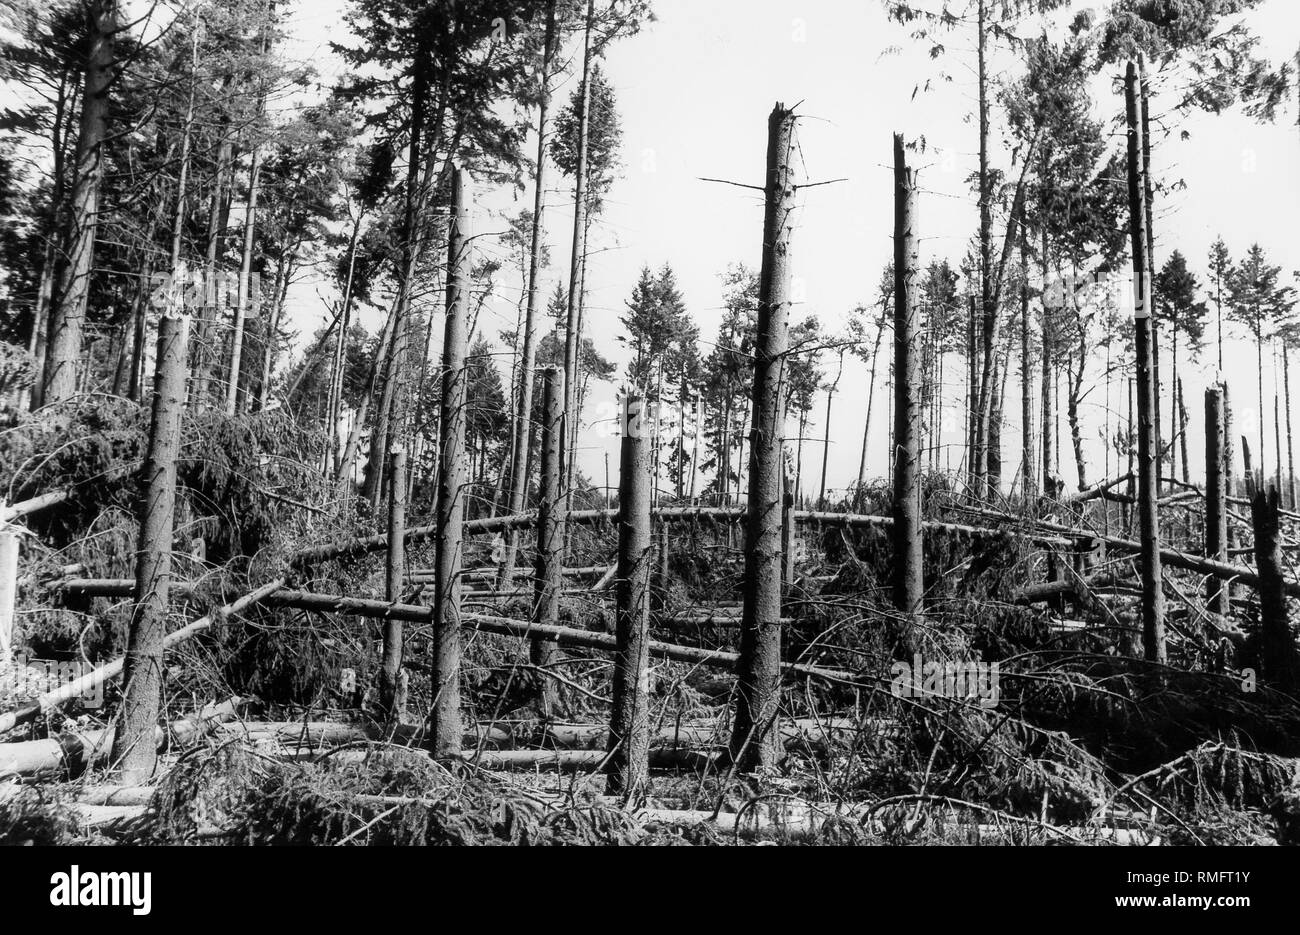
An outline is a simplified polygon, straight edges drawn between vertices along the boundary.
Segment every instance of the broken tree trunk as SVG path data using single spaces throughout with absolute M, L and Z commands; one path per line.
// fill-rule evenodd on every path
M 0 735 L 16 726 L 34 721 L 42 714 L 60 706 L 70 700 L 89 692 L 123 672 L 124 658 L 119 658 L 37 697 L 36 702 L 0 716 Z M 168 649 L 185 641 L 251 606 L 263 601 L 283 588 L 286 579 L 277 578 L 169 634 L 163 640 L 163 650 Z
M 915 172 L 908 167 L 902 134 L 894 134 L 894 187 L 895 209 L 894 251 L 894 311 L 895 409 L 893 464 L 893 514 L 894 571 L 893 592 L 895 606 L 906 615 L 918 615 L 922 608 L 923 592 L 920 439 L 920 389 L 918 351 L 919 316 L 914 300 L 917 259 L 914 207 Z
M 543 624 L 558 624 L 563 580 L 564 546 L 566 531 L 562 484 L 564 377 L 562 369 L 552 366 L 543 375 L 543 419 L 540 444 L 541 484 L 538 507 L 535 600 L 531 620 Z M 538 681 L 540 715 L 544 718 L 552 717 L 557 700 L 555 680 L 541 677 Z M 539 668 L 550 664 L 555 651 L 552 643 L 534 639 L 530 643 L 530 661 Z
M 1215 384 L 1205 390 L 1205 452 L 1206 474 L 1205 492 L 1206 500 L 1204 550 L 1207 558 L 1226 562 L 1228 557 L 1227 490 L 1227 473 L 1225 469 L 1225 444 L 1224 393 L 1222 385 Z M 1207 582 L 1207 603 L 1212 612 L 1226 616 L 1230 611 L 1230 589 L 1227 581 L 1220 576 L 1211 576 Z
M 628 395 L 625 404 L 624 434 L 621 443 L 618 531 L 619 529 L 616 625 L 617 650 L 615 654 L 607 790 L 630 801 L 642 801 L 648 791 L 649 711 L 648 625 L 650 568 L 652 557 L 650 512 L 653 486 L 650 470 L 651 446 L 643 411 L 644 399 Z
M 176 462 L 180 444 L 181 424 L 186 402 L 186 347 L 190 321 L 188 316 L 167 315 L 160 319 L 151 431 L 142 477 L 141 523 L 136 564 L 136 589 L 125 660 L 121 725 L 113 744 L 113 761 L 120 764 L 122 781 L 130 785 L 151 779 L 156 765 L 156 750 L 151 741 L 161 702 L 163 641 L 167 621 L 176 492 Z
M 389 482 L 388 541 L 386 568 L 386 598 L 393 602 L 400 600 L 405 568 L 405 517 L 407 502 L 407 481 L 406 452 L 402 447 L 396 446 L 390 451 Z M 400 619 L 390 618 L 384 622 L 382 656 L 379 677 L 380 708 L 388 723 L 400 723 L 404 714 L 405 698 L 401 688 L 403 648 L 403 623 Z
M 780 751 L 778 734 L 771 729 L 778 712 L 781 638 L 780 625 L 782 568 L 781 539 L 783 500 L 783 425 L 788 337 L 790 250 L 796 204 L 796 189 L 793 165 L 796 145 L 794 112 L 778 102 L 769 117 L 765 188 L 765 203 L 753 387 L 753 419 L 750 437 L 750 472 L 745 539 L 744 608 L 740 639 L 740 656 L 731 752 L 740 770 L 749 771 L 775 764 Z
M 1158 491 L 1160 450 L 1155 420 L 1156 404 L 1153 382 L 1151 281 L 1149 248 L 1147 237 L 1142 128 L 1144 119 L 1137 91 L 1137 76 L 1134 64 L 1129 62 L 1125 78 L 1128 155 L 1128 191 L 1132 248 L 1138 418 L 1138 489 L 1141 553 L 1143 640 L 1144 656 L 1148 661 L 1165 663 L 1164 600 L 1159 540 Z
M 1261 664 L 1263 678 L 1274 688 L 1289 694 L 1294 692 L 1298 683 L 1295 644 L 1290 633 L 1282 567 L 1280 520 L 1280 493 L 1275 486 L 1266 492 L 1261 490 L 1251 500 L 1251 512 L 1255 541 L 1254 548 L 1260 580 Z
M 452 171 L 452 199 L 448 254 L 447 290 L 440 425 L 440 472 L 438 481 L 434 639 L 432 750 L 436 757 L 459 756 L 461 741 L 460 694 L 460 572 L 462 553 L 465 479 L 465 409 L 467 392 L 466 345 L 472 244 L 470 179 L 467 171 L 459 168 Z

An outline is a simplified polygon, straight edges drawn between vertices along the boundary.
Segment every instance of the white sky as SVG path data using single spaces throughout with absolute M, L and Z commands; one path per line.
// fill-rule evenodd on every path
M 954 35 L 945 58 L 934 62 L 905 29 L 888 22 L 877 0 L 654 0 L 657 21 L 609 48 L 603 68 L 616 91 L 623 128 L 622 176 L 614 185 L 591 246 L 587 332 L 606 356 L 624 362 L 618 319 L 642 264 L 671 264 L 704 340 L 715 337 L 721 302 L 719 274 L 734 261 L 758 267 L 762 214 L 760 193 L 698 181 L 703 176 L 762 184 L 767 117 L 775 101 L 801 105 L 800 143 L 809 180 L 848 179 L 810 192 L 794 248 L 794 274 L 803 284 L 807 302 L 796 314 L 816 313 L 830 332 L 839 330 L 853 305 L 873 300 L 881 268 L 892 255 L 891 132 L 925 137 L 930 151 L 920 158 L 922 262 L 947 256 L 956 266 L 978 221 L 966 178 L 976 165 L 973 58 L 968 40 Z M 1240 114 L 1192 115 L 1155 143 L 1154 171 L 1187 184 L 1156 204 L 1156 265 L 1177 247 L 1204 283 L 1207 247 L 1221 233 L 1236 260 L 1256 240 L 1288 278 L 1300 265 L 1300 241 L 1293 230 L 1300 210 L 1300 142 L 1294 95 L 1276 125 L 1260 125 Z M 867 387 L 866 367 L 848 360 L 832 420 L 829 486 L 838 489 L 856 478 Z M 301 1 L 291 13 L 292 55 L 314 63 L 327 79 L 340 71 L 326 44 L 342 35 L 344 0 Z M 1271 61 L 1295 55 L 1300 36 L 1300 5 L 1293 0 L 1267 0 L 1248 20 Z M 1233 327 L 1224 360 L 1240 431 L 1248 431 L 1257 370 L 1254 352 Z M 550 197 L 546 228 L 553 259 L 543 290 L 567 275 L 573 198 L 557 191 Z M 1202 388 L 1213 375 L 1213 349 L 1208 347 L 1200 367 L 1183 364 L 1194 475 L 1200 473 Z M 319 284 L 307 282 L 292 290 L 289 313 L 292 326 L 309 336 L 327 316 Z M 616 465 L 617 437 L 593 428 L 581 440 L 580 467 L 599 484 L 606 450 Z M 1011 371 L 1003 443 L 1006 475 L 1015 473 L 1019 449 L 1018 370 Z M 882 381 L 878 383 L 868 466 L 873 476 L 885 473 L 887 404 Z M 1102 447 L 1096 440 L 1104 412 L 1100 384 L 1084 407 L 1092 480 L 1102 475 Z M 952 413 L 952 462 L 960 460 L 962 392 L 960 361 L 951 357 L 945 394 Z M 514 322 L 514 278 L 505 273 L 501 300 L 481 320 L 490 335 Z M 494 192 L 479 195 L 487 213 L 531 208 L 532 193 Z M 588 419 L 612 416 L 615 386 L 600 386 L 589 406 Z M 1096 101 L 1099 117 L 1122 114 L 1123 100 L 1103 80 Z M 805 489 L 814 494 L 821 445 L 807 443 Z M 1061 441 L 1062 474 L 1074 483 L 1068 436 Z M 936 77 L 942 68 L 955 76 L 913 96 L 914 87 Z M 821 404 L 807 434 L 820 438 Z M 576 78 L 557 88 L 557 100 L 566 101 Z M 1266 351 L 1265 377 L 1270 395 L 1273 376 Z M 1100 381 L 1101 363 L 1094 361 L 1090 373 Z M 1117 385 L 1114 406 L 1123 411 Z

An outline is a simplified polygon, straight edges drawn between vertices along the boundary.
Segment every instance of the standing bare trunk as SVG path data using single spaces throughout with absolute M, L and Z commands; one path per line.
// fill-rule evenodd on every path
M 142 474 L 141 522 L 136 563 L 135 601 L 124 664 L 124 689 L 121 725 L 114 739 L 113 760 L 121 764 L 123 782 L 129 785 L 142 784 L 152 776 L 156 763 L 154 732 L 161 701 L 163 642 L 167 621 L 176 489 L 176 466 L 185 403 L 186 349 L 189 317 L 166 315 L 160 321 L 152 421 L 148 450 Z
M 465 477 L 466 336 L 470 281 L 472 233 L 471 226 L 472 199 L 468 171 L 453 168 L 451 216 L 448 255 L 447 296 L 439 434 L 440 442 L 440 472 L 438 482 L 436 561 L 436 587 L 434 599 L 434 648 L 432 742 L 435 757 L 458 756 L 461 742 L 460 689 L 460 574 L 462 551 Z
M 736 705 L 729 751 L 740 769 L 747 771 L 774 765 L 780 753 L 780 736 L 774 725 L 778 714 L 780 674 L 781 559 L 782 477 L 783 473 L 782 432 L 786 390 L 785 357 L 788 347 L 790 252 L 796 202 L 795 161 L 796 134 L 794 112 L 778 102 L 769 118 L 759 302 L 754 362 L 753 423 L 750 444 L 750 478 L 745 539 L 744 601 L 737 668 Z
M 1050 268 L 1048 258 L 1048 238 L 1045 224 L 1042 231 L 1041 261 L 1043 285 L 1042 314 L 1042 343 L 1041 426 L 1042 456 L 1042 488 L 1045 495 L 1052 497 L 1059 495 L 1055 457 L 1055 414 L 1052 397 L 1052 387 L 1054 362 L 1053 355 L 1055 341 L 1054 310 L 1048 298 L 1049 291 L 1047 282 Z
M 1262 677 L 1274 688 L 1285 693 L 1293 693 L 1300 682 L 1300 669 L 1297 665 L 1295 643 L 1290 633 L 1281 547 L 1280 493 L 1277 488 L 1258 491 L 1251 499 L 1251 510 L 1255 541 L 1255 553 L 1260 582 L 1259 590 L 1261 639 L 1260 645 Z
M 1295 510 L 1297 505 L 1297 485 L 1295 472 L 1292 425 L 1291 393 L 1289 387 L 1289 347 L 1288 342 L 1284 340 L 1282 344 L 1283 372 L 1284 377 L 1283 388 L 1285 403 L 1287 466 L 1287 490 L 1288 504 L 1291 510 Z
M 588 0 L 583 38 L 583 57 L 581 87 L 581 112 L 579 116 L 578 159 L 575 171 L 575 198 L 569 283 L 567 299 L 564 358 L 565 376 L 565 465 L 566 509 L 571 503 L 571 481 L 578 429 L 577 400 L 583 290 L 584 258 L 587 220 L 588 152 L 592 34 L 594 22 L 594 0 Z
M 920 615 L 924 593 L 920 458 L 919 442 L 920 398 L 917 345 L 919 315 L 914 303 L 915 278 L 917 274 L 917 242 L 914 197 L 916 174 L 907 164 L 902 135 L 894 134 L 894 178 L 895 220 L 894 234 L 895 300 L 894 345 L 895 399 L 893 471 L 894 604 L 901 612 L 912 617 Z
M 547 116 L 550 99 L 550 72 L 555 35 L 555 0 L 548 0 L 546 11 L 546 28 L 540 79 L 540 95 L 538 109 L 538 141 L 534 200 L 527 287 L 527 298 L 521 337 L 522 346 L 519 367 L 518 394 L 515 405 L 508 513 L 517 514 L 524 509 L 529 473 L 529 437 L 536 351 L 536 325 L 540 300 L 539 280 L 543 242 L 543 218 L 545 203 Z M 500 575 L 501 589 L 508 590 L 512 587 L 519 532 L 513 529 L 506 534 L 506 547 Z
M 104 173 L 103 148 L 109 125 L 109 90 L 112 77 L 117 19 L 117 0 L 91 0 L 88 11 L 90 27 L 84 76 L 84 87 L 76 151 L 75 177 L 71 195 L 70 231 L 65 241 L 68 254 L 58 278 L 49 320 L 46 361 L 42 385 L 34 390 L 33 408 L 65 399 L 76 393 L 90 280 L 94 262 L 101 185 Z
M 1153 191 L 1153 177 L 1151 173 L 1151 145 L 1149 125 L 1149 90 L 1143 57 L 1139 56 L 1137 62 L 1141 120 L 1141 153 L 1143 194 L 1144 198 L 1143 217 L 1147 254 L 1147 270 L 1156 269 L 1154 258 Z M 1153 390 L 1156 404 L 1153 416 L 1157 464 L 1157 493 L 1161 489 L 1160 478 L 1166 453 L 1159 402 L 1161 385 L 1160 370 L 1160 350 L 1159 321 L 1154 317 L 1156 308 L 1153 292 L 1149 306 L 1152 316 L 1150 324 L 1151 329 Z M 1152 290 L 1154 282 L 1150 277 L 1144 289 Z
M 980 305 L 982 328 L 981 371 L 974 404 L 975 409 L 973 446 L 970 453 L 975 497 L 986 498 L 988 409 L 992 387 L 994 329 L 996 313 L 992 279 L 992 197 L 989 167 L 989 107 L 987 95 L 987 0 L 976 0 L 977 26 L 977 62 L 979 154 L 978 181 L 980 289 Z
M 650 441 L 641 398 L 630 396 L 626 399 L 625 431 L 621 441 L 616 626 L 617 650 L 615 654 L 607 791 L 633 802 L 643 800 L 648 791 L 649 715 L 649 644 L 648 631 L 650 566 L 653 553 L 651 542 L 651 502 Z
M 1190 484 L 1190 473 L 1188 461 L 1187 415 L 1181 378 L 1180 377 L 1177 384 L 1178 404 L 1178 414 L 1179 418 L 1178 427 L 1183 482 Z
M 863 441 L 858 472 L 858 483 L 859 487 L 865 484 L 866 476 L 867 455 L 871 422 L 871 416 L 874 399 L 874 390 L 876 382 L 876 368 L 878 355 L 884 330 L 884 321 L 882 315 L 874 342 L 871 359 L 867 401 L 863 433 Z
M 1133 263 L 1137 368 L 1139 509 L 1140 521 L 1143 641 L 1146 660 L 1163 664 L 1166 658 L 1163 591 L 1158 510 L 1159 451 L 1154 419 L 1157 408 L 1153 376 L 1152 337 L 1151 268 L 1146 235 L 1141 104 L 1137 92 L 1136 68 L 1129 62 L 1125 80 L 1128 147 L 1128 190 Z
M 975 295 L 969 295 L 968 300 L 966 344 L 966 353 L 968 374 L 967 401 L 966 468 L 968 491 L 972 497 L 977 496 L 977 467 L 975 454 L 978 416 L 979 376 L 981 368 L 979 346 L 977 339 L 978 330 L 976 300 Z
M 1206 501 L 1204 551 L 1207 558 L 1222 562 L 1228 561 L 1227 474 L 1225 460 L 1226 424 L 1223 385 L 1217 384 L 1205 389 L 1205 450 L 1206 472 L 1205 491 Z M 1226 616 L 1230 611 L 1228 582 L 1211 576 L 1207 582 L 1207 604 L 1214 613 Z
M 250 312 L 255 312 L 259 304 L 260 288 L 255 289 L 251 271 L 252 258 L 255 239 L 256 216 L 261 160 L 261 149 L 255 146 L 252 152 L 249 173 L 249 190 L 243 229 L 243 244 L 238 285 L 238 293 L 232 330 L 232 347 L 227 376 L 225 411 L 228 416 L 234 416 L 242 409 L 245 388 L 241 385 L 242 355 L 246 326 Z
M 387 528 L 386 599 L 391 603 L 400 601 L 405 567 L 405 518 L 407 502 L 407 486 L 406 451 L 400 447 L 394 447 L 390 452 L 388 524 Z M 405 699 L 400 691 L 403 654 L 403 621 L 391 615 L 384 620 L 382 655 L 379 677 L 380 710 L 389 724 L 399 723 L 405 713 Z
M 553 625 L 559 622 L 566 519 L 561 478 L 563 433 L 562 428 L 564 392 L 562 369 L 550 366 L 543 373 L 543 417 L 540 442 L 540 495 L 538 501 L 535 597 L 531 619 L 536 623 Z M 535 639 L 530 641 L 530 660 L 538 670 L 538 707 L 542 718 L 552 717 L 558 700 L 554 682 L 543 669 L 552 662 L 556 650 L 550 641 Z
M 1022 224 L 1020 241 L 1021 291 L 1021 362 L 1022 480 L 1022 490 L 1026 503 L 1032 503 L 1035 497 L 1034 446 L 1032 393 L 1033 369 L 1031 350 L 1031 334 L 1029 292 L 1029 277 L 1026 235 Z
M 339 430 L 339 421 L 342 408 L 342 394 L 347 362 L 347 336 L 351 323 L 350 316 L 354 282 L 357 246 L 364 214 L 359 214 L 354 221 L 348 248 L 348 266 L 331 369 L 326 419 L 330 438 L 325 454 L 324 473 L 326 478 L 335 476 L 341 465 L 341 450 Z
M 833 399 L 843 372 L 844 351 L 840 350 L 839 361 L 835 378 L 827 388 L 827 399 L 825 421 L 823 432 L 823 454 L 818 501 L 818 509 L 824 509 L 826 502 L 826 486 L 829 452 L 831 411 Z

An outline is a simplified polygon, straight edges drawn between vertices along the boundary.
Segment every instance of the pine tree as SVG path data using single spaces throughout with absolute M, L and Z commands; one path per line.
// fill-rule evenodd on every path
M 1280 266 L 1269 265 L 1263 248 L 1257 243 L 1252 245 L 1228 279 L 1229 317 L 1247 328 L 1255 342 L 1257 353 L 1257 399 L 1258 409 L 1255 415 L 1259 431 L 1259 450 L 1255 468 L 1261 477 L 1268 475 L 1265 451 L 1264 385 L 1262 348 L 1265 342 L 1272 339 L 1277 328 L 1285 324 L 1295 303 L 1295 290 L 1288 286 L 1279 285 Z

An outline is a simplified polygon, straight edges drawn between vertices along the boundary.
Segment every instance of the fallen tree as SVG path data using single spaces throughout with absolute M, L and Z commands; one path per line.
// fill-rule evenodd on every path
M 123 669 L 124 659 L 120 657 L 58 688 L 39 695 L 35 702 L 0 716 L 0 735 L 16 726 L 36 720 L 40 715 L 73 699 L 120 675 Z M 261 601 L 281 589 L 285 582 L 285 578 L 277 578 L 173 632 L 166 635 L 163 641 L 164 650 L 169 649 L 208 629 L 213 625 Z
M 58 736 L 39 740 L 0 744 L 0 778 L 14 776 L 23 779 L 46 779 L 78 774 L 90 767 L 108 761 L 117 728 L 108 728 L 82 731 L 68 730 Z M 210 705 L 192 717 L 173 722 L 166 727 L 158 726 L 155 732 L 156 748 L 184 748 L 222 723 L 237 717 L 239 709 L 253 699 L 236 696 L 222 703 Z M 106 802 L 96 804 L 135 804 Z

